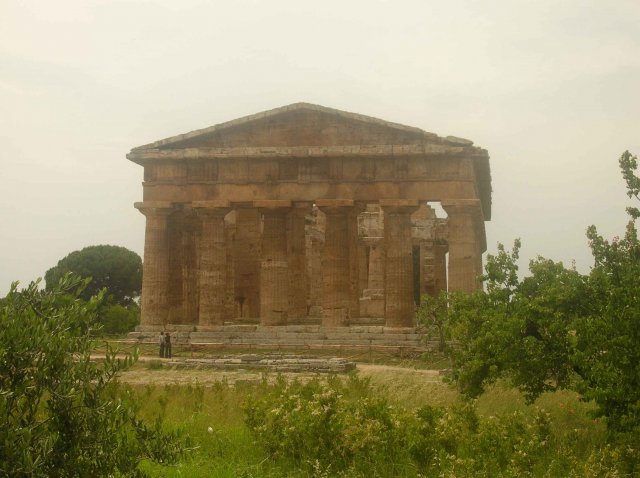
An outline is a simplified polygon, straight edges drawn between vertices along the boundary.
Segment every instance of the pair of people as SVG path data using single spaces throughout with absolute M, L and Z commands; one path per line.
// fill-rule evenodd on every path
M 171 338 L 169 333 L 160 332 L 159 338 L 160 356 L 162 358 L 172 358 L 172 347 Z

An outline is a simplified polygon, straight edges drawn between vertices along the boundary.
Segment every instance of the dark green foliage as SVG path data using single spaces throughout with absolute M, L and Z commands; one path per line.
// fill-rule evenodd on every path
M 140 323 L 140 309 L 138 305 L 134 303 L 125 307 L 119 304 L 108 304 L 101 307 L 98 312 L 98 322 L 101 326 L 99 332 L 104 335 L 120 335 L 125 334 L 133 330 Z
M 549 440 L 550 432 L 548 416 L 542 412 L 537 412 L 532 420 L 517 412 L 499 417 L 480 418 L 471 403 L 452 407 L 422 407 L 409 422 L 411 428 L 408 434 L 410 453 L 421 471 L 427 476 L 463 476 L 484 477 L 507 476 L 531 476 L 537 467 L 544 469 L 545 456 L 551 452 Z
M 246 423 L 269 454 L 291 460 L 299 467 L 336 471 L 348 469 L 361 471 L 378 456 L 385 456 L 393 463 L 403 451 L 397 421 L 391 408 L 384 399 L 372 396 L 367 382 L 352 377 L 352 382 L 360 382 L 356 385 L 345 385 L 339 380 L 333 380 L 327 385 L 315 380 L 305 384 L 281 382 L 272 395 L 256 401 L 250 401 L 246 407 Z M 348 393 L 365 389 L 365 392 L 348 398 Z
M 420 306 L 417 310 L 417 319 L 419 323 L 426 327 L 427 333 L 426 337 L 429 341 L 433 335 L 437 335 L 440 352 L 445 352 L 447 345 L 445 330 L 446 326 L 446 320 L 448 316 L 448 299 L 446 291 L 441 291 L 438 295 L 434 296 L 425 294 L 421 298 Z
M 633 155 L 628 151 L 625 151 L 619 159 L 619 163 L 627 188 L 627 193 L 628 197 L 640 200 L 640 178 L 635 174 L 638 166 L 637 161 L 637 156 Z M 640 210 L 635 207 L 628 207 L 627 211 L 633 219 L 638 219 L 640 216 Z
M 623 238 L 616 238 L 609 242 L 600 237 L 594 227 L 589 228 L 588 234 L 595 259 L 595 265 L 590 276 L 593 293 L 591 299 L 593 313 L 576 325 L 576 362 L 580 368 L 581 375 L 584 380 L 581 389 L 585 397 L 595 400 L 600 406 L 600 412 L 607 420 L 612 429 L 636 433 L 640 446 L 640 244 L 635 226 L 631 221 Z
M 142 285 L 142 262 L 140 256 L 124 247 L 109 245 L 88 246 L 80 251 L 74 251 L 59 261 L 57 265 L 46 272 L 45 279 L 47 289 L 54 287 L 65 274 L 72 272 L 84 278 L 92 279 L 80 296 L 85 300 L 96 294 L 104 288 L 108 290 L 106 300 L 126 306 L 132 303 L 135 298 L 139 297 Z
M 595 264 L 588 275 L 583 275 L 558 263 L 540 257 L 530 262 L 530 276 L 518 281 L 516 263 L 520 244 L 517 240 L 511 253 L 500 244 L 497 256 L 488 255 L 484 280 L 486 290 L 467 295 L 449 295 L 445 317 L 445 335 L 460 345 L 450 350 L 454 360 L 454 376 L 462 391 L 471 396 L 481 394 L 487 385 L 502 377 L 508 378 L 532 401 L 545 391 L 570 387 L 581 392 L 588 401 L 593 399 L 611 431 L 628 444 L 627 449 L 636 450 L 640 447 L 640 285 L 640 242 L 634 220 L 638 216 L 636 208 L 628 208 L 632 220 L 628 223 L 624 237 L 608 241 L 599 236 L 593 225 L 587 231 Z M 626 151 L 619 160 L 630 197 L 639 198 L 640 180 L 636 175 L 637 160 Z
M 136 357 L 117 358 L 109 347 L 104 362 L 98 363 L 90 361 L 91 347 L 89 337 L 96 312 L 102 299 L 101 295 L 85 301 L 78 298 L 87 281 L 68 275 L 47 291 L 39 290 L 36 281 L 20 292 L 15 282 L 0 308 L 0 476 L 61 476 L 111 476 L 115 473 L 126 476 L 140 476 L 137 463 L 146 458 L 161 461 L 174 461 L 181 451 L 176 433 L 163 431 L 161 421 L 150 428 L 136 417 L 137 405 L 129 394 L 120 390 L 114 380 L 116 373 L 132 364 Z
M 531 402 L 543 392 L 565 387 L 568 383 L 573 369 L 570 358 L 572 337 L 570 333 L 575 318 L 584 314 L 587 307 L 587 286 L 583 277 L 575 271 L 564 268 L 562 264 L 540 258 L 530 262 L 531 276 L 518 282 L 516 261 L 519 254 L 520 241 L 515 241 L 513 251 L 507 251 L 500 243 L 497 255 L 488 257 L 484 279 L 486 290 L 470 294 L 452 294 L 439 300 L 448 300 L 449 308 L 441 307 L 440 314 L 445 336 L 456 341 L 460 345 L 449 350 L 455 364 L 454 377 L 465 394 L 474 397 L 483 392 L 486 386 L 502 376 L 508 376 Z
M 498 417 L 480 418 L 472 403 L 448 407 L 423 407 L 411 413 L 401 408 L 392 407 L 387 399 L 365 381 L 353 378 L 348 383 L 333 379 L 326 383 L 315 380 L 305 384 L 280 382 L 272 392 L 248 403 L 246 409 L 246 422 L 253 435 L 269 455 L 296 469 L 305 469 L 313 476 L 443 476 L 470 477 L 525 476 L 537 467 L 545 470 L 550 449 L 550 431 L 547 414 L 539 412 L 532 419 L 516 413 Z

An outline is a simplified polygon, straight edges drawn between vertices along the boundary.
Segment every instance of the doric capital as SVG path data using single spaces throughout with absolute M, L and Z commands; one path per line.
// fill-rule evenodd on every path
M 172 202 L 164 201 L 146 201 L 142 202 L 135 202 L 134 207 L 140 211 L 144 215 L 148 217 L 151 216 L 167 216 L 174 212 L 175 208 Z
M 411 214 L 419 208 L 419 201 L 415 200 L 401 199 L 383 199 L 379 201 L 380 206 L 385 214 Z
M 253 200 L 253 206 L 258 209 L 259 209 L 262 214 L 268 214 L 272 215 L 285 214 L 289 212 L 292 206 L 292 202 L 289 200 Z
M 452 200 L 442 201 L 441 205 L 450 217 L 453 214 L 467 214 L 478 215 L 482 216 L 482 206 L 480 200 L 474 199 L 460 199 L 456 200 Z
M 194 201 L 190 204 L 193 210 L 198 216 L 206 216 L 223 217 L 230 212 L 231 208 L 230 209 L 229 201 L 223 200 L 214 200 L 210 201 Z
M 464 236 L 460 237 L 460 227 L 473 229 L 475 236 L 479 242 L 481 252 L 486 251 L 486 234 L 482 206 L 480 200 L 461 200 L 442 201 L 442 206 L 448 214 L 448 232 L 449 230 L 448 240 L 450 243 L 460 241 Z
M 326 207 L 352 207 L 354 204 L 354 200 L 350 199 L 317 199 L 316 204 L 319 208 Z
M 313 206 L 313 202 L 311 201 L 295 201 L 291 204 L 293 208 L 299 210 L 305 210 L 303 211 L 310 210 Z
M 261 199 L 259 200 L 253 201 L 253 207 L 260 209 L 264 212 L 265 211 L 279 211 L 286 212 L 291 206 L 291 201 L 284 199 Z
M 319 199 L 316 201 L 316 205 L 324 214 L 345 214 L 349 212 L 353 209 L 354 205 L 354 201 L 351 199 Z

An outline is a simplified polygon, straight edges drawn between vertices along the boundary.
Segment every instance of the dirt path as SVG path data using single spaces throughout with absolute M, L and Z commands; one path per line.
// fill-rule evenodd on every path
M 380 364 L 357 364 L 357 370 L 366 374 L 385 373 L 393 372 L 405 374 L 418 375 L 423 375 L 429 377 L 440 377 L 440 370 L 421 369 L 417 369 L 409 367 L 403 367 Z

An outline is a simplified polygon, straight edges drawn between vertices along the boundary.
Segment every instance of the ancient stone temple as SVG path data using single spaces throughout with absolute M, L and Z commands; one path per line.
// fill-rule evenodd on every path
M 392 328 L 414 327 L 415 307 L 423 293 L 434 294 L 442 289 L 466 291 L 476 290 L 486 244 L 484 222 L 491 216 L 491 186 L 488 153 L 462 138 L 444 137 L 415 128 L 311 104 L 298 103 L 133 148 L 126 157 L 144 167 L 143 201 L 134 204 L 146 218 L 141 328 L 188 326 L 200 332 L 239 323 L 265 327 L 309 323 L 326 328 L 371 324 Z

